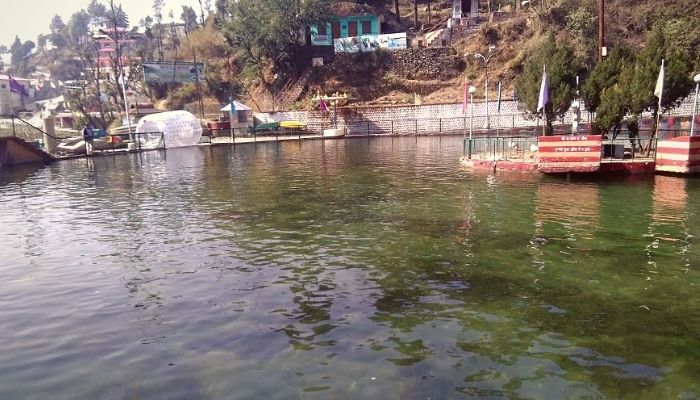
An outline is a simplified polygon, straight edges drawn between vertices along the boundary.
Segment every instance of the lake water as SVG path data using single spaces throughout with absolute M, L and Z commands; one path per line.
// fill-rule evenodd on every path
M 0 171 L 0 399 L 329 399 L 422 399 L 471 398 L 510 399 L 699 399 L 700 390 L 700 180 L 669 177 L 642 177 L 595 182 L 521 174 L 472 174 L 460 168 L 461 138 L 417 137 L 295 142 L 176 150 L 65 161 L 43 168 L 23 167 Z

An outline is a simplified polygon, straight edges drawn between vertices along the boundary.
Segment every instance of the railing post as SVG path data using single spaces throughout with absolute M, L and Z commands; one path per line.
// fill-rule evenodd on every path
M 394 135 L 394 122 L 395 121 L 391 120 L 391 135 Z
M 369 137 L 370 133 L 370 121 L 367 121 L 367 134 Z
M 443 119 L 439 118 L 439 133 L 442 133 L 442 120 Z
M 15 119 L 14 115 L 11 116 L 12 124 L 13 137 L 16 137 Z
M 417 137 L 418 133 L 418 124 L 417 120 L 418 121 L 416 117 L 415 122 L 415 134 Z

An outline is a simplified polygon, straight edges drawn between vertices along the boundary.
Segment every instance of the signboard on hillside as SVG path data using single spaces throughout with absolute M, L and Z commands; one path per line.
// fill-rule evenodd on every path
M 181 62 L 143 62 L 144 81 L 151 83 L 184 83 L 195 82 L 203 80 L 204 74 L 204 63 Z
M 335 53 L 347 53 L 370 52 L 375 51 L 380 48 L 389 50 L 398 49 L 407 49 L 407 40 L 406 33 L 392 33 L 394 34 L 370 35 L 364 35 L 352 37 L 334 39 L 334 45 Z

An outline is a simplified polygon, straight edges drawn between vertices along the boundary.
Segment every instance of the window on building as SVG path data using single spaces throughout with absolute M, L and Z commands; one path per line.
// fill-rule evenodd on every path
M 6 89 L 6 85 L 4 84 L 0 84 L 0 88 L 2 89 Z
M 327 28 L 326 24 L 319 24 L 317 27 L 317 35 L 327 35 Z
M 372 25 L 371 21 L 362 21 L 362 33 L 363 35 L 372 34 Z
M 332 25 L 332 37 L 333 39 L 340 38 L 341 36 L 341 30 L 340 23 L 338 22 L 333 22 Z

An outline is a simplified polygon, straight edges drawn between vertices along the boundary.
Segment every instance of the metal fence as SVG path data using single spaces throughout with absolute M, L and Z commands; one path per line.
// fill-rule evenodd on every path
M 45 132 L 41 129 L 18 117 L 13 115 L 0 115 L 0 137 L 17 137 L 35 145 L 41 148 L 45 148 L 44 135 L 45 135 L 56 140 L 56 137 Z
M 227 143 L 233 143 L 237 139 L 241 139 L 246 138 L 255 141 L 259 138 L 274 138 L 277 140 L 284 138 L 296 138 L 300 139 L 303 137 L 314 136 L 318 136 L 320 133 L 310 131 L 307 129 L 291 129 L 283 128 L 266 131 L 255 131 L 249 128 L 235 128 L 213 129 L 208 128 L 203 134 L 204 136 L 208 136 L 212 142 Z
M 496 137 L 492 136 L 465 138 L 463 153 L 469 159 L 498 160 L 523 160 L 536 158 L 538 150 L 538 135 L 531 130 L 529 135 L 524 135 Z M 659 130 L 656 137 L 651 130 L 640 130 L 637 135 L 630 135 L 628 131 L 613 138 L 603 137 L 601 145 L 601 161 L 624 160 L 655 160 L 657 151 L 658 141 L 689 135 L 689 130 L 674 129 L 672 130 Z M 590 135 L 590 132 L 580 132 L 579 135 Z
M 128 150 L 131 142 L 131 136 L 133 136 L 136 147 L 134 150 L 138 151 L 153 150 L 162 150 L 166 149 L 166 144 L 165 137 L 163 132 L 134 132 L 132 133 L 123 133 L 112 135 L 108 135 L 99 139 L 100 146 L 98 148 L 93 141 L 94 151 L 103 153 L 108 152 L 114 153 Z
M 537 150 L 537 136 L 509 136 L 507 137 L 480 137 L 466 138 L 464 141 L 464 153 L 468 159 L 479 159 L 495 161 L 522 161 L 533 158 Z

